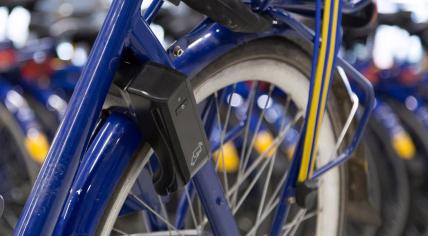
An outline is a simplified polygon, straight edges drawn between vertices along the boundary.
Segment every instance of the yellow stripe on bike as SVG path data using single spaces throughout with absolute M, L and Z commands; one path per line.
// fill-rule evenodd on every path
M 310 99 L 311 99 L 309 114 L 307 118 L 307 125 L 305 138 L 304 142 L 302 160 L 298 178 L 299 183 L 307 180 L 308 170 L 312 171 L 311 156 L 316 153 L 316 149 L 312 150 L 312 145 L 315 139 L 314 147 L 317 147 L 317 140 L 318 130 L 321 125 L 319 121 L 318 127 L 316 127 L 318 106 L 321 105 L 321 114 L 319 117 L 321 122 L 325 106 L 324 94 L 327 94 L 329 83 L 329 79 L 324 81 L 326 83 L 322 87 L 323 77 L 323 69 L 327 53 L 328 38 L 330 17 L 331 4 L 331 0 L 326 0 L 323 13 L 323 21 L 321 39 L 322 37 L 320 52 L 318 59 L 315 76 L 315 81 L 313 95 Z M 327 63 L 328 63 L 327 72 L 331 69 L 334 57 L 335 47 L 335 37 L 337 25 L 339 0 L 335 1 L 334 9 L 332 31 L 331 43 L 328 56 L 329 56 Z
M 334 73 L 333 62 L 334 64 L 335 54 L 336 42 L 338 17 L 339 5 L 339 0 L 335 0 L 334 13 L 332 25 L 332 34 L 331 38 L 332 44 L 330 48 L 329 56 L 326 74 L 326 83 L 323 90 L 321 106 L 318 126 L 315 135 L 315 143 L 313 153 L 314 158 L 312 158 L 312 162 L 310 168 L 310 176 L 312 176 L 314 168 L 314 163 L 316 158 L 316 154 L 318 146 L 318 141 L 320 129 L 322 125 L 323 117 L 325 113 L 325 109 L 327 101 L 327 97 L 331 78 L 332 78 L 331 74 Z

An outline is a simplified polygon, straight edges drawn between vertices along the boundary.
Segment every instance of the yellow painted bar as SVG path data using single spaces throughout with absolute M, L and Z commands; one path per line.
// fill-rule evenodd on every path
M 331 82 L 332 76 L 331 76 L 334 71 L 333 65 L 335 57 L 336 39 L 337 34 L 339 5 L 339 0 L 336 0 L 334 4 L 334 9 L 331 36 L 332 42 L 330 47 L 329 54 L 327 69 L 326 74 L 326 83 L 323 89 L 321 105 L 318 126 L 316 130 L 315 137 L 315 143 L 313 152 L 314 158 L 312 158 L 312 162 L 310 168 L 310 177 L 313 173 L 315 165 L 314 165 L 316 158 L 316 154 L 318 146 L 318 141 L 320 129 L 321 128 L 326 106 L 329 87 Z
M 305 181 L 307 178 L 308 169 L 312 172 L 313 160 L 311 164 L 311 156 L 315 154 L 316 149 L 312 150 L 313 141 L 315 140 L 314 148 L 317 146 L 318 136 L 318 132 L 321 122 L 318 122 L 318 127 L 316 127 L 318 108 L 321 104 L 321 115 L 319 117 L 321 121 L 323 112 L 324 114 L 325 104 L 324 93 L 327 94 L 330 80 L 325 80 L 322 92 L 323 73 L 323 69 L 326 62 L 328 39 L 331 6 L 331 0 L 326 0 L 323 13 L 323 21 L 321 39 L 321 48 L 316 69 L 314 89 L 311 99 L 310 108 L 307 119 L 307 126 L 303 149 L 302 159 L 298 179 L 299 183 Z M 328 65 L 326 73 L 327 78 L 329 78 L 331 74 L 331 68 L 333 63 L 335 47 L 337 22 L 338 18 L 338 14 L 339 0 L 335 1 L 333 19 L 332 25 L 333 29 L 331 30 L 332 34 L 327 61 Z

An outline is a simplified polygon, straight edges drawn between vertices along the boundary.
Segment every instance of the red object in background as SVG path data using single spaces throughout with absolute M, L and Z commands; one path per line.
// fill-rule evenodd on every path
M 21 73 L 23 78 L 27 80 L 37 80 L 43 78 L 48 78 L 59 66 L 60 68 L 60 63 L 54 58 L 47 58 L 41 62 L 37 62 L 33 60 L 31 60 L 25 63 L 21 66 Z
M 6 70 L 10 68 L 14 65 L 16 61 L 16 57 L 15 53 L 13 49 L 4 49 L 0 51 L 0 70 Z
M 268 91 L 270 86 L 270 83 L 261 81 L 262 82 L 258 82 L 258 88 L 256 88 L 260 91 Z M 248 88 L 250 88 L 254 82 L 255 81 L 246 81 L 245 83 Z
M 379 82 L 379 75 L 378 77 L 379 70 L 373 63 L 372 65 L 363 70 L 362 73 L 372 84 L 375 84 Z
M 406 70 L 402 70 L 400 74 L 400 79 L 399 77 L 400 82 L 404 84 L 405 85 L 412 85 L 416 83 L 421 80 L 421 76 L 420 76 L 414 72 L 415 71 L 408 69 L 404 69 Z

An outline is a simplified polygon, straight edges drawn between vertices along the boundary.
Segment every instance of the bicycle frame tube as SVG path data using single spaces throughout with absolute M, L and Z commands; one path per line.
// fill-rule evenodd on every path
M 141 1 L 132 1 L 118 0 L 113 3 L 90 55 L 87 65 L 83 71 L 66 113 L 51 147 L 50 151 L 33 188 L 14 233 L 16 235 L 51 235 L 54 229 L 56 221 L 59 215 L 70 188 L 81 157 L 86 146 L 92 129 L 98 116 L 114 75 L 115 70 L 126 41 L 130 39 L 129 30 L 134 22 L 134 16 L 139 16 Z
M 286 8 L 297 10 L 310 12 L 314 13 L 315 11 L 315 0 L 276 0 L 278 1 L 270 0 L 264 0 L 263 5 L 262 3 L 261 9 L 276 8 Z M 344 13 L 351 13 L 360 10 L 371 2 L 371 0 L 344 0 L 343 3 L 343 8 L 342 8 Z
M 49 235 L 63 231 L 67 231 L 81 219 L 90 219 L 91 225 L 81 226 L 78 233 L 94 232 L 95 227 L 107 199 L 113 188 L 116 178 L 111 178 L 112 182 L 105 192 L 100 192 L 100 207 L 93 211 L 84 211 L 86 204 L 93 202 L 93 195 L 83 201 L 79 198 L 80 190 L 88 192 L 92 186 L 103 186 L 103 180 L 110 177 L 103 169 L 113 169 L 116 177 L 127 164 L 114 165 L 121 162 L 113 159 L 130 160 L 131 148 L 119 155 L 112 155 L 114 146 L 106 149 L 98 149 L 104 144 L 108 145 L 114 139 L 108 139 L 101 132 L 107 129 L 111 137 L 123 137 L 113 129 L 103 128 L 85 155 L 89 140 L 107 94 L 122 52 L 127 47 L 142 61 L 151 61 L 173 67 L 191 77 L 218 57 L 244 43 L 259 38 L 284 36 L 293 31 L 284 25 L 275 27 L 269 32 L 250 34 L 234 33 L 217 24 L 207 20 L 193 31 L 181 39 L 166 51 L 155 37 L 139 12 L 142 0 L 114 0 L 105 22 L 95 43 L 87 64 L 76 87 L 64 119 L 61 124 L 48 155 L 14 233 L 16 235 Z M 215 184 L 218 180 L 212 165 L 206 165 L 207 170 L 195 176 L 194 182 L 211 222 L 223 222 L 212 225 L 213 231 L 226 235 L 237 235 L 236 225 L 229 209 L 222 199 L 215 197 L 222 192 L 221 185 Z M 185 51 L 180 57 L 174 57 L 172 51 L 178 45 Z M 117 126 L 130 126 L 125 119 L 117 119 Z M 59 218 L 66 216 L 68 211 L 73 213 L 73 217 Z M 72 208 L 65 206 L 67 202 L 73 204 Z M 199 186 L 210 186 L 209 191 Z M 101 161 L 101 156 L 110 160 Z M 55 229 L 57 222 L 59 228 Z
M 103 150 L 96 146 L 89 149 L 88 153 L 83 155 L 107 94 L 122 53 L 125 48 L 129 48 L 142 62 L 151 61 L 162 64 L 172 66 L 170 58 L 150 29 L 140 14 L 140 6 L 142 1 L 116 0 L 112 5 L 84 69 L 69 104 L 65 117 L 62 122 L 53 143 L 46 160 L 38 177 L 15 230 L 14 235 L 50 235 L 54 233 L 55 226 L 58 222 L 58 228 L 55 233 L 61 232 L 76 224 L 77 219 L 91 219 L 92 223 L 98 220 L 102 209 L 98 207 L 96 212 L 89 212 L 93 218 L 89 217 L 81 217 L 86 213 L 84 204 L 91 201 L 80 201 L 79 194 L 83 191 L 89 191 L 90 186 L 102 186 L 100 177 L 93 178 L 94 173 L 87 173 L 82 170 L 92 167 L 94 171 L 103 167 L 109 169 L 114 167 L 118 174 L 122 172 L 125 165 L 113 165 L 114 161 L 104 162 L 100 161 L 99 156 L 110 157 L 108 153 L 113 151 L 109 149 Z M 211 221 L 227 223 L 231 227 L 218 227 L 213 231 L 233 235 L 237 235 L 237 228 L 227 204 L 217 197 L 213 198 L 207 194 L 223 192 L 220 184 L 212 186 L 216 177 L 214 170 L 208 171 L 195 180 L 201 186 L 207 186 L 207 179 L 212 189 L 207 192 L 202 192 L 202 198 L 207 205 L 206 210 L 214 210 L 208 213 L 208 216 L 216 218 Z M 107 146 L 110 140 L 102 137 L 118 136 L 114 130 L 110 130 L 109 136 L 100 135 L 100 140 L 94 140 Z M 85 224 L 79 233 L 93 232 L 95 224 Z M 113 184 L 106 190 L 109 194 L 100 194 L 104 201 L 110 196 Z M 129 159 L 130 152 L 126 152 L 127 156 L 115 156 L 118 158 Z M 217 209 L 210 208 L 213 204 L 221 205 Z M 66 207 L 64 203 L 73 204 L 74 208 Z M 107 177 L 106 172 L 101 172 L 100 176 Z M 92 180 L 100 180 L 95 183 L 87 184 Z M 73 217 L 67 217 L 68 212 L 73 213 Z M 66 216 L 60 218 L 61 210 Z M 203 168 L 213 168 L 210 164 Z M 82 209 L 82 213 L 72 209 Z M 79 160 L 83 161 L 79 168 Z M 78 188 L 76 191 L 69 191 Z
M 131 120 L 125 116 L 120 114 L 112 114 L 107 119 L 88 149 L 83 158 L 81 165 L 71 188 L 70 193 L 63 210 L 59 221 L 57 222 L 54 235 L 74 235 L 83 232 L 89 235 L 93 235 L 99 220 L 103 211 L 99 209 L 105 209 L 108 200 L 110 195 L 130 160 L 136 152 L 142 139 L 141 135 L 136 124 Z

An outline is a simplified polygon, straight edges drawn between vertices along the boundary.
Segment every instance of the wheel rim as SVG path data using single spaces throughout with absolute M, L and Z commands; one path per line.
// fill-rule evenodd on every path
M 198 104 L 202 104 L 208 96 L 214 97 L 216 110 L 221 110 L 221 98 L 225 93 L 219 93 L 218 89 L 226 87 L 234 93 L 239 85 L 238 81 L 261 81 L 257 86 L 268 83 L 275 84 L 275 87 L 267 86 L 266 93 L 265 106 L 271 101 L 276 99 L 271 95 L 275 92 L 275 88 L 279 88 L 288 95 L 288 103 L 292 103 L 301 112 L 294 112 L 294 120 L 298 121 L 297 117 L 302 115 L 307 102 L 307 94 L 309 83 L 304 75 L 294 68 L 281 62 L 267 59 L 261 59 L 243 62 L 232 66 L 195 85 L 195 96 Z M 319 182 L 318 197 L 318 208 L 313 212 L 308 212 L 300 209 L 291 215 L 295 216 L 294 220 L 289 220 L 288 225 L 284 226 L 284 235 L 292 235 L 297 232 L 298 227 L 291 227 L 295 224 L 317 215 L 317 225 L 315 229 L 317 235 L 334 235 L 338 233 L 339 210 L 340 206 L 339 191 L 340 182 L 338 169 L 334 169 L 325 175 Z M 228 182 L 230 177 L 223 170 L 218 173 L 225 189 L 232 193 L 227 194 L 233 212 L 238 213 L 240 208 L 246 200 L 241 200 L 243 195 L 249 195 L 251 191 L 243 191 L 241 198 L 237 196 L 243 184 L 242 176 L 251 176 L 239 171 L 236 183 L 231 187 Z M 334 136 L 329 120 L 325 118 L 321 131 L 319 155 L 317 161 L 319 165 L 326 164 L 334 152 Z M 204 225 L 204 227 L 199 227 L 196 232 L 203 232 L 208 227 L 205 219 L 197 219 L 201 214 L 197 212 L 198 204 L 187 194 L 188 201 L 192 202 L 189 206 L 188 223 L 193 224 Z M 217 125 L 220 129 L 219 139 L 224 141 L 231 118 L 233 111 L 232 106 L 228 106 L 221 115 L 217 113 Z M 267 193 L 270 187 L 265 187 L 266 191 L 262 191 L 260 204 L 256 209 L 255 219 L 265 218 L 266 209 L 271 209 L 275 198 L 269 198 Z M 257 161 L 264 159 L 256 157 L 251 164 L 258 163 L 265 171 L 265 176 L 272 176 L 274 164 L 278 158 L 276 154 L 266 161 Z M 240 150 L 250 150 L 240 152 L 239 170 L 252 168 L 242 168 L 256 150 L 248 148 L 254 139 L 250 136 L 247 147 Z M 180 231 L 176 230 L 170 218 L 168 233 L 174 232 L 180 235 Z M 248 230 L 251 235 L 258 235 L 266 232 L 252 228 Z M 246 102 L 250 104 L 251 100 L 255 100 L 257 93 L 254 92 L 253 98 L 249 92 Z M 262 108 L 258 118 L 262 117 L 262 122 L 256 122 L 256 130 L 259 123 L 263 123 L 265 116 Z M 165 206 L 163 219 L 171 216 L 166 213 Z M 102 232 L 109 232 L 109 227 L 104 227 Z M 256 221 L 249 225 L 257 226 L 260 221 Z M 285 135 L 278 132 L 277 138 Z M 143 166 L 139 166 L 135 171 L 141 170 Z M 251 186 L 257 185 L 250 182 L 247 187 Z M 216 157 L 224 158 L 224 153 Z M 224 146 L 218 150 L 224 152 Z M 231 96 L 226 101 L 232 102 Z M 256 83 L 249 84 L 255 88 Z M 285 78 L 280 81 L 276 78 Z M 270 191 L 275 193 L 276 189 Z M 237 222 L 242 225 L 246 223 Z

